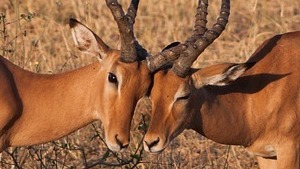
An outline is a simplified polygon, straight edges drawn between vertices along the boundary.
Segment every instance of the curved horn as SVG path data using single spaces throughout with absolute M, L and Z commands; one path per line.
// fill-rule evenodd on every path
M 161 52 L 157 54 L 152 56 L 148 56 L 146 59 L 148 68 L 150 71 L 151 72 L 153 72 L 157 70 L 163 66 L 171 62 L 172 62 L 177 59 L 180 53 L 186 49 L 186 45 L 179 43 L 175 46 L 164 50 Z M 171 46 L 173 43 L 167 46 Z
M 135 47 L 135 40 L 133 32 L 133 29 L 131 29 L 133 26 L 134 21 L 131 26 L 127 18 L 131 18 L 130 17 L 126 17 L 123 10 L 121 5 L 119 4 L 117 0 L 106 0 L 106 3 L 108 7 L 112 13 L 114 18 L 117 23 L 120 34 L 121 44 L 121 60 L 128 63 L 136 61 L 137 57 L 137 53 Z M 135 5 L 130 5 L 129 9 L 132 9 L 131 6 L 135 7 L 133 6 Z M 128 16 L 132 16 L 131 14 L 126 15 Z M 133 17 L 134 15 L 133 20 L 134 20 L 135 16 L 134 14 Z M 137 12 L 132 12 L 135 13 Z
M 127 11 L 126 16 L 128 20 L 129 25 L 131 30 L 133 30 L 133 26 L 135 22 L 135 20 L 137 13 L 139 2 L 139 0 L 132 0 L 129 6 Z
M 166 64 L 171 63 L 177 59 L 183 51 L 187 49 L 188 46 L 192 44 L 207 31 L 206 25 L 207 21 L 206 19 L 207 13 L 208 1 L 206 0 L 199 0 L 198 3 L 197 12 L 195 16 L 196 18 L 195 24 L 194 28 L 193 33 L 190 38 L 188 38 L 184 44 L 179 43 L 178 45 L 162 51 L 162 52 L 157 54 L 153 56 L 148 56 L 147 61 L 148 67 L 151 72 L 153 72 Z
M 127 11 L 126 16 L 131 30 L 134 32 L 134 26 L 135 20 L 137 13 L 139 2 L 139 0 L 132 0 Z M 135 37 L 134 38 L 134 44 L 137 52 L 137 56 L 139 60 L 144 60 L 148 55 L 148 53 L 146 49 L 141 46 Z
M 187 75 L 192 64 L 205 49 L 220 35 L 225 28 L 226 25 L 228 21 L 228 19 L 230 12 L 230 0 L 222 0 L 220 15 L 216 22 L 213 26 L 212 29 L 206 31 L 202 37 L 196 40 L 194 44 L 190 44 L 186 50 L 182 53 L 181 53 L 179 58 L 175 62 L 172 68 L 173 72 L 178 75 L 178 76 L 183 77 Z
M 207 30 L 206 26 L 207 20 L 206 18 L 208 13 L 207 11 L 208 5 L 208 0 L 199 0 L 198 3 L 197 12 L 195 16 L 196 19 L 192 36 L 186 40 L 185 44 L 192 44 L 198 39 L 202 37 L 203 35 Z

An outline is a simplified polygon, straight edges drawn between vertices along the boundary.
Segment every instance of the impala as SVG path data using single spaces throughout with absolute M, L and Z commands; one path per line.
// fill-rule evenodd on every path
M 0 152 L 8 146 L 23 146 L 43 143 L 63 137 L 80 128 L 96 120 L 101 120 L 105 131 L 105 139 L 109 148 L 114 151 L 118 151 L 127 147 L 129 140 L 130 123 L 137 100 L 145 94 L 150 84 L 150 74 L 145 62 L 142 61 L 146 53 L 133 36 L 133 25 L 139 0 L 133 0 L 126 15 L 116 0 L 106 0 L 107 4 L 113 14 L 118 26 L 121 37 L 121 50 L 112 49 L 107 45 L 92 31 L 84 25 L 72 18 L 69 23 L 76 46 L 81 50 L 98 56 L 99 61 L 78 69 L 65 73 L 49 75 L 32 73 L 13 64 L 3 57 L 0 57 L 0 148 Z
M 152 106 L 151 115 L 151 121 L 143 142 L 145 150 L 154 153 L 162 152 L 170 142 L 185 129 L 192 129 L 204 136 L 219 143 L 231 145 L 241 145 L 258 156 L 258 161 L 261 168 L 299 169 L 300 151 L 300 65 L 300 47 L 300 32 L 293 32 L 275 36 L 264 42 L 245 63 L 237 64 L 229 63 L 219 64 L 195 70 L 190 68 L 193 62 L 213 40 L 219 36 L 226 25 L 229 14 L 229 0 L 223 0 L 220 16 L 211 30 L 206 30 L 207 0 L 199 0 L 199 6 L 197 10 L 195 29 L 193 35 L 184 43 L 178 45 L 187 47 L 181 50 L 176 45 L 169 49 L 177 52 L 177 57 L 165 55 L 165 62 L 173 63 L 172 67 L 168 66 L 154 74 L 154 80 L 149 99 L 144 102 L 145 105 Z M 155 66 L 160 67 L 160 63 Z
M 25 70 L 13 64 L 2 56 L 0 56 L 0 144 L 0 153 L 4 149 L 10 146 L 21 146 L 38 144 L 47 142 L 58 139 L 69 134 L 78 129 L 96 120 L 101 120 L 104 127 L 106 144 L 111 150 L 116 151 L 124 150 L 129 145 L 129 136 L 130 124 L 137 101 L 146 94 L 152 82 L 151 74 L 166 64 L 170 61 L 174 60 L 181 50 L 186 49 L 186 45 L 172 43 L 166 47 L 163 51 L 153 55 L 149 54 L 138 42 L 134 37 L 133 28 L 138 7 L 139 0 L 132 0 L 126 14 L 117 0 L 106 0 L 106 3 L 112 14 L 120 32 L 121 50 L 113 49 L 108 46 L 104 41 L 91 30 L 83 24 L 74 19 L 70 19 L 69 23 L 75 44 L 79 50 L 89 53 L 98 57 L 99 61 L 78 69 L 66 73 L 50 75 L 38 74 Z M 172 48 L 176 45 L 176 49 Z

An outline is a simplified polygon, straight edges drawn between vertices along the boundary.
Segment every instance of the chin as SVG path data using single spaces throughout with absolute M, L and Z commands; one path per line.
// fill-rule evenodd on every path
M 112 151 L 115 152 L 120 152 L 121 150 L 119 145 L 112 145 L 108 143 L 106 143 L 108 148 Z
M 145 151 L 146 151 L 152 154 L 159 154 L 163 152 L 165 148 L 170 144 L 168 143 L 163 144 L 165 145 L 158 145 L 154 147 L 150 148 L 152 149 L 146 148 L 145 147 Z
M 148 151 L 152 154 L 158 154 L 162 153 L 165 148 L 161 148 L 163 149 L 154 150 Z

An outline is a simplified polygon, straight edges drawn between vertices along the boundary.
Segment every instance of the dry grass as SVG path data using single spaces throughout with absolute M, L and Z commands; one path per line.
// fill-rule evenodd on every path
M 0 48 L 1 54 L 23 68 L 40 73 L 58 73 L 74 69 L 95 61 L 95 59 L 80 53 L 76 50 L 71 39 L 70 32 L 67 24 L 69 17 L 74 17 L 86 24 L 103 38 L 109 44 L 113 47 L 119 46 L 114 42 L 118 41 L 118 34 L 116 26 L 103 0 L 79 1 L 81 0 L 65 1 L 57 0 L 53 1 L 33 0 L 2 0 L 0 6 L 0 12 L 6 14 L 6 21 L 11 23 L 6 26 L 8 35 L 5 39 L 1 33 Z M 242 1 L 232 0 L 230 21 L 224 33 L 202 55 L 195 66 L 199 67 L 218 62 L 238 62 L 245 61 L 264 40 L 278 33 L 300 30 L 300 1 L 290 0 L 266 0 L 262 1 L 254 0 Z M 91 125 L 90 125 L 58 141 L 43 145 L 21 148 L 10 148 L 1 156 L 0 168 L 83 168 L 87 163 L 91 164 L 99 159 L 105 154 L 107 149 L 98 137 L 91 140 L 96 133 Z M 143 152 L 142 163 L 138 164 L 137 168 L 257 168 L 257 164 L 254 158 L 245 151 L 242 147 L 221 145 L 208 140 L 192 131 L 184 131 L 161 155 L 151 155 Z M 141 2 L 135 27 L 136 35 L 141 43 L 148 49 L 154 53 L 158 52 L 166 45 L 173 41 L 183 41 L 189 34 L 193 26 L 196 0 L 150 0 Z M 135 150 L 143 135 L 136 127 L 142 118 L 137 114 L 133 122 L 131 144 L 129 150 L 121 155 L 128 159 Z M 209 13 L 210 26 L 217 16 L 220 2 L 212 0 L 210 4 Z M 116 158 L 110 156 L 106 162 L 117 162 Z M 35 17 L 29 22 L 30 13 L 34 13 Z M 94 168 L 109 168 L 106 166 L 98 165 Z M 25 14 L 25 19 L 19 19 L 21 14 Z M 128 4 L 128 0 L 122 0 L 122 4 Z M 0 29 L 4 30 L 2 22 Z M 26 30 L 26 36 L 23 35 Z

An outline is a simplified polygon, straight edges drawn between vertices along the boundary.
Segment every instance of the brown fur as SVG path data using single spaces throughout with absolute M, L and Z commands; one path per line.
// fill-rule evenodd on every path
M 217 74 L 224 76 L 224 71 L 233 64 L 222 64 L 199 70 L 192 75 L 184 78 L 180 78 L 170 71 L 166 74 L 161 71 L 156 73 L 154 77 L 154 84 L 150 96 L 152 103 L 152 117 L 149 128 L 144 140 L 145 149 L 152 152 L 160 152 L 168 145 L 170 141 L 186 128 L 191 128 L 208 138 L 222 144 L 239 145 L 243 145 L 251 152 L 259 156 L 272 159 L 266 159 L 260 158 L 259 162 L 261 167 L 266 166 L 265 164 L 272 163 L 279 169 L 298 169 L 300 157 L 300 68 L 300 50 L 299 46 L 300 42 L 300 32 L 294 32 L 276 36 L 268 40 L 260 47 L 256 51 L 247 63 L 254 62 L 258 62 L 236 80 L 225 86 L 210 85 L 205 81 L 210 81 Z M 190 93 L 189 99 L 179 99 L 188 93 Z M 194 86 L 196 80 L 199 85 L 200 81 L 204 82 L 202 86 Z
M 101 56 L 102 60 L 73 71 L 60 74 L 50 75 L 38 74 L 27 71 L 13 64 L 3 57 L 0 57 L 0 132 L 0 152 L 8 146 L 20 146 L 38 144 L 58 139 L 96 120 L 102 120 L 105 132 L 105 138 L 110 150 L 118 151 L 127 146 L 129 142 L 131 120 L 136 103 L 147 91 L 150 84 L 150 77 L 149 72 L 146 66 L 143 62 L 124 63 L 120 61 L 120 51 L 108 48 L 103 42 L 99 43 L 99 37 L 95 37 L 89 36 L 89 40 L 88 44 L 83 43 L 89 52 Z M 76 38 L 81 37 L 83 40 L 86 33 L 94 34 L 86 30 L 82 24 L 77 23 L 82 31 L 77 31 Z M 118 87 L 108 81 L 108 73 L 114 73 L 120 82 Z M 77 29 L 76 25 L 72 29 Z

